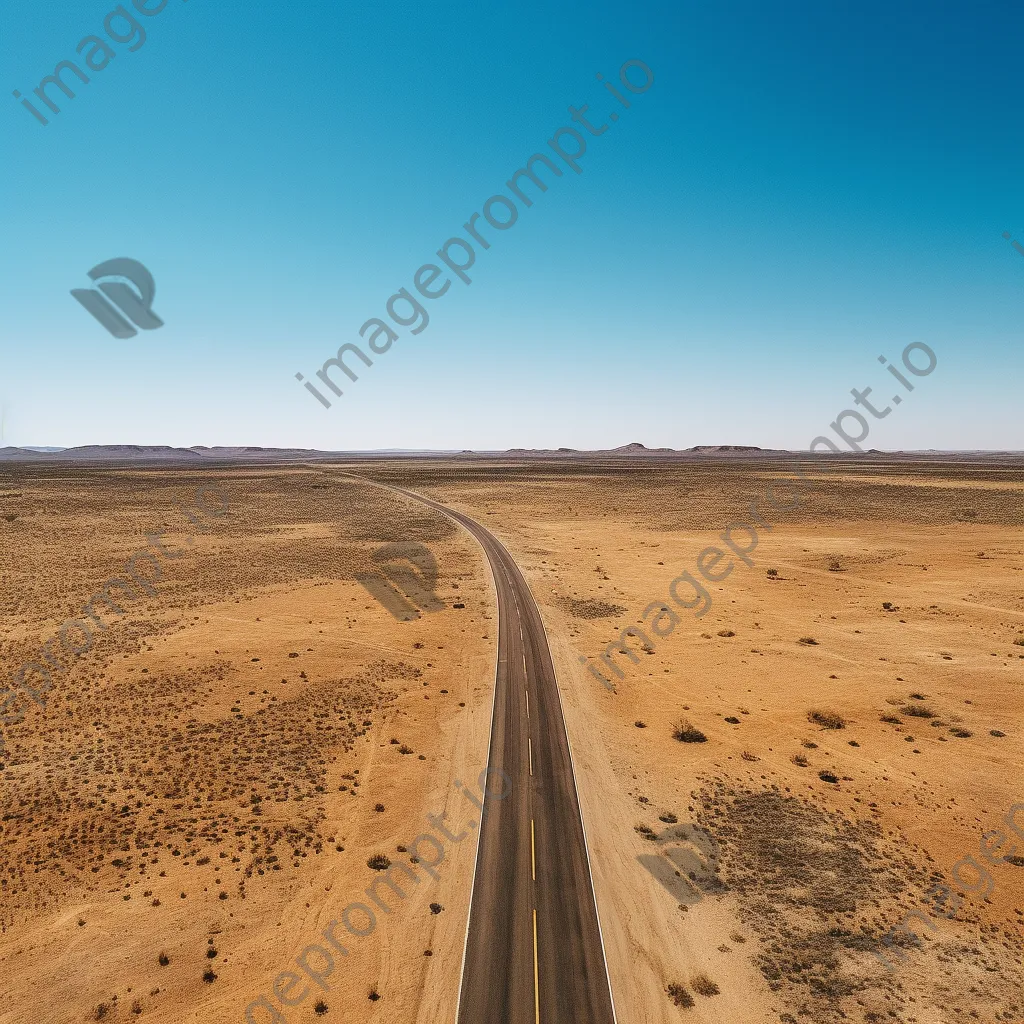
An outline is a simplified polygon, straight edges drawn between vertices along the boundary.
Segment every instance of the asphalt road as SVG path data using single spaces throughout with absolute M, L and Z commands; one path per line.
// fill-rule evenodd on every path
M 484 527 L 464 515 L 408 491 L 393 488 L 450 516 L 474 535 L 486 551 L 498 594 L 498 659 L 488 767 L 505 771 L 513 784 L 502 800 L 485 797 L 459 1000 L 458 1024 L 614 1024 L 614 1011 L 573 767 L 553 665 L 541 617 L 525 580 L 510 554 Z M 491 773 L 488 784 L 496 794 L 505 788 L 498 773 Z

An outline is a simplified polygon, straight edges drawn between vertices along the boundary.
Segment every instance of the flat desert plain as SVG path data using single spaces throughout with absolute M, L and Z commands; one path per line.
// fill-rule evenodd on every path
M 457 833 L 477 812 L 456 782 L 475 789 L 487 755 L 497 627 L 492 581 L 477 543 L 442 515 L 379 485 L 403 486 L 475 517 L 505 544 L 524 572 L 547 625 L 575 765 L 618 1019 L 623 1022 L 812 1021 L 983 1022 L 1024 1020 L 1024 477 L 1014 460 L 864 457 L 805 464 L 806 483 L 787 511 L 763 500 L 785 469 L 764 459 L 409 460 L 192 470 L 11 465 L 0 475 L 1 663 L 7 681 L 137 553 L 160 530 L 162 578 L 94 633 L 91 649 L 74 658 L 61 649 L 43 705 L 22 699 L 23 720 L 4 725 L 0 834 L 0 1021 L 237 1021 L 350 904 L 367 900 L 375 855 L 420 867 L 420 881 L 376 915 L 377 923 L 285 1019 L 423 1023 L 454 1019 L 473 872 L 474 841 L 449 842 L 432 878 L 410 857 L 431 813 Z M 383 544 L 423 543 L 437 562 L 439 609 L 399 622 L 358 582 Z M 763 519 L 745 560 L 726 551 L 731 569 L 686 610 L 668 594 L 730 523 L 750 522 L 752 500 Z M 228 508 L 192 527 L 197 487 L 219 486 Z

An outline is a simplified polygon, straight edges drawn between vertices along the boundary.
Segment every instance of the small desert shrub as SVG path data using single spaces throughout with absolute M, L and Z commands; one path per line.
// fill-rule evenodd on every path
M 1017 855 L 1006 855 L 1003 859 L 1007 862 L 1015 866 L 1024 867 L 1024 857 Z
M 673 736 L 677 741 L 688 743 L 706 742 L 707 738 L 703 732 L 696 728 L 687 720 L 683 719 L 678 722 L 674 728 L 673 732 Z
M 1013 641 L 1014 644 L 1018 646 L 1024 646 L 1024 638 L 1018 638 Z
M 690 1008 L 695 1005 L 695 1001 L 686 988 L 681 984 L 674 982 L 667 985 L 667 992 L 670 998 L 677 1007 Z
M 722 630 L 718 632 L 718 637 L 732 637 L 736 635 L 734 631 L 730 630 Z
M 377 803 L 374 808 L 375 812 L 381 813 L 385 811 L 385 806 L 381 803 Z
M 801 644 L 806 645 L 818 645 L 818 641 L 812 637 L 802 637 L 797 641 Z
M 371 986 L 368 992 L 368 999 L 371 1001 L 376 1001 L 381 998 L 378 990 L 375 985 Z
M 994 729 L 990 731 L 990 735 L 994 737 L 1005 737 L 1005 733 L 999 730 Z
M 838 558 L 833 557 L 829 561 L 828 570 L 832 572 L 837 572 L 844 571 L 840 561 Z
M 846 720 L 841 716 L 833 712 L 817 709 L 813 709 L 807 712 L 808 720 L 820 726 L 825 729 L 836 730 L 843 729 L 846 724 Z
M 405 755 L 411 754 L 414 752 L 412 748 L 408 747 L 406 744 L 402 744 L 399 748 L 399 753 Z
M 892 612 L 899 611 L 899 608 L 891 602 L 886 601 L 882 603 L 882 609 L 888 612 Z
M 170 959 L 167 953 L 162 951 L 158 957 L 158 961 L 161 966 L 166 966 L 170 963 Z
M 955 726 L 950 729 L 950 733 L 957 738 L 969 738 L 974 734 L 969 730 L 959 726 Z
M 379 853 L 371 856 L 367 861 L 367 866 L 373 870 L 380 871 L 386 870 L 391 864 L 390 860 L 384 853 Z
M 638 720 L 634 724 L 636 728 L 646 728 L 646 723 L 642 721 Z
M 694 990 L 699 994 L 706 997 L 710 997 L 719 994 L 720 990 L 716 983 L 703 974 L 698 974 L 691 978 L 691 984 Z
M 827 771 L 820 771 L 818 777 L 823 781 L 833 784 L 838 783 L 838 777 L 832 773 Z
M 741 756 L 744 760 L 754 762 L 761 760 L 757 755 L 749 751 L 744 750 L 741 754 Z
M 138 1015 L 142 1013 L 142 1004 L 140 999 L 137 998 L 132 1001 L 131 1007 L 131 1013 Z
M 205 983 L 210 984 L 217 979 L 217 975 L 212 969 L 208 968 L 202 975 L 202 979 Z
M 209 946 L 206 950 L 206 957 L 209 959 L 214 959 L 218 954 L 218 950 L 213 946 Z
M 665 823 L 672 824 L 676 823 L 678 820 L 677 816 L 671 812 L 666 812 L 659 816 L 659 820 Z
M 634 827 L 634 831 L 635 831 L 646 839 L 654 841 L 657 837 L 655 832 L 648 826 L 644 824 L 639 824 Z
M 440 904 L 433 901 L 430 905 L 430 910 L 433 915 L 439 915 L 445 908 Z
M 94 1010 L 93 1018 L 98 1021 L 103 1020 L 107 1017 L 110 1009 L 109 1005 L 105 1003 L 100 1003 Z
M 724 719 L 724 721 L 730 724 L 740 724 L 740 719 L 734 716 L 729 716 Z
M 935 718 L 935 712 L 926 705 L 908 705 L 902 709 L 902 714 L 910 717 L 923 718 Z
M 890 714 L 884 714 L 880 716 L 880 721 L 884 723 L 898 725 L 902 724 L 901 720 L 898 716 Z
M 767 571 L 767 577 L 771 579 L 776 579 L 778 576 L 778 570 L 774 568 L 768 568 Z
M 746 942 L 746 938 L 738 932 L 732 932 L 730 935 L 730 940 L 738 944 L 742 944 Z
M 796 764 L 797 766 L 804 767 L 808 766 L 809 762 L 806 756 L 798 753 L 791 758 L 792 763 Z
M 318 1015 L 323 1015 L 327 1013 L 329 1008 L 325 1001 L 322 998 L 317 1000 L 314 1006 L 314 1013 Z

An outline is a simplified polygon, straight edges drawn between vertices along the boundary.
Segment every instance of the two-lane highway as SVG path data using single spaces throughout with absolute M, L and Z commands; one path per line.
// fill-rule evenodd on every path
M 467 529 L 481 543 L 489 561 L 498 599 L 498 659 L 488 767 L 506 772 L 514 784 L 504 799 L 485 798 L 459 999 L 458 1024 L 614 1024 L 614 1010 L 574 772 L 556 679 L 541 616 L 524 577 L 508 552 L 484 527 L 466 516 L 412 492 L 392 488 L 446 514 Z

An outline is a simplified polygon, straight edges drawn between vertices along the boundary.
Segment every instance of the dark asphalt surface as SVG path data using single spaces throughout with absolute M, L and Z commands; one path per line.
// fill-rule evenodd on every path
M 507 551 L 484 527 L 466 516 L 406 490 L 393 488 L 448 515 L 474 535 L 487 553 L 498 596 L 498 662 L 488 766 L 505 771 L 513 784 L 504 799 L 485 798 L 460 995 L 457 1024 L 613 1024 L 615 1018 L 572 763 L 553 666 L 540 614 L 521 571 Z M 498 773 L 490 774 L 488 784 L 496 793 L 504 786 Z

